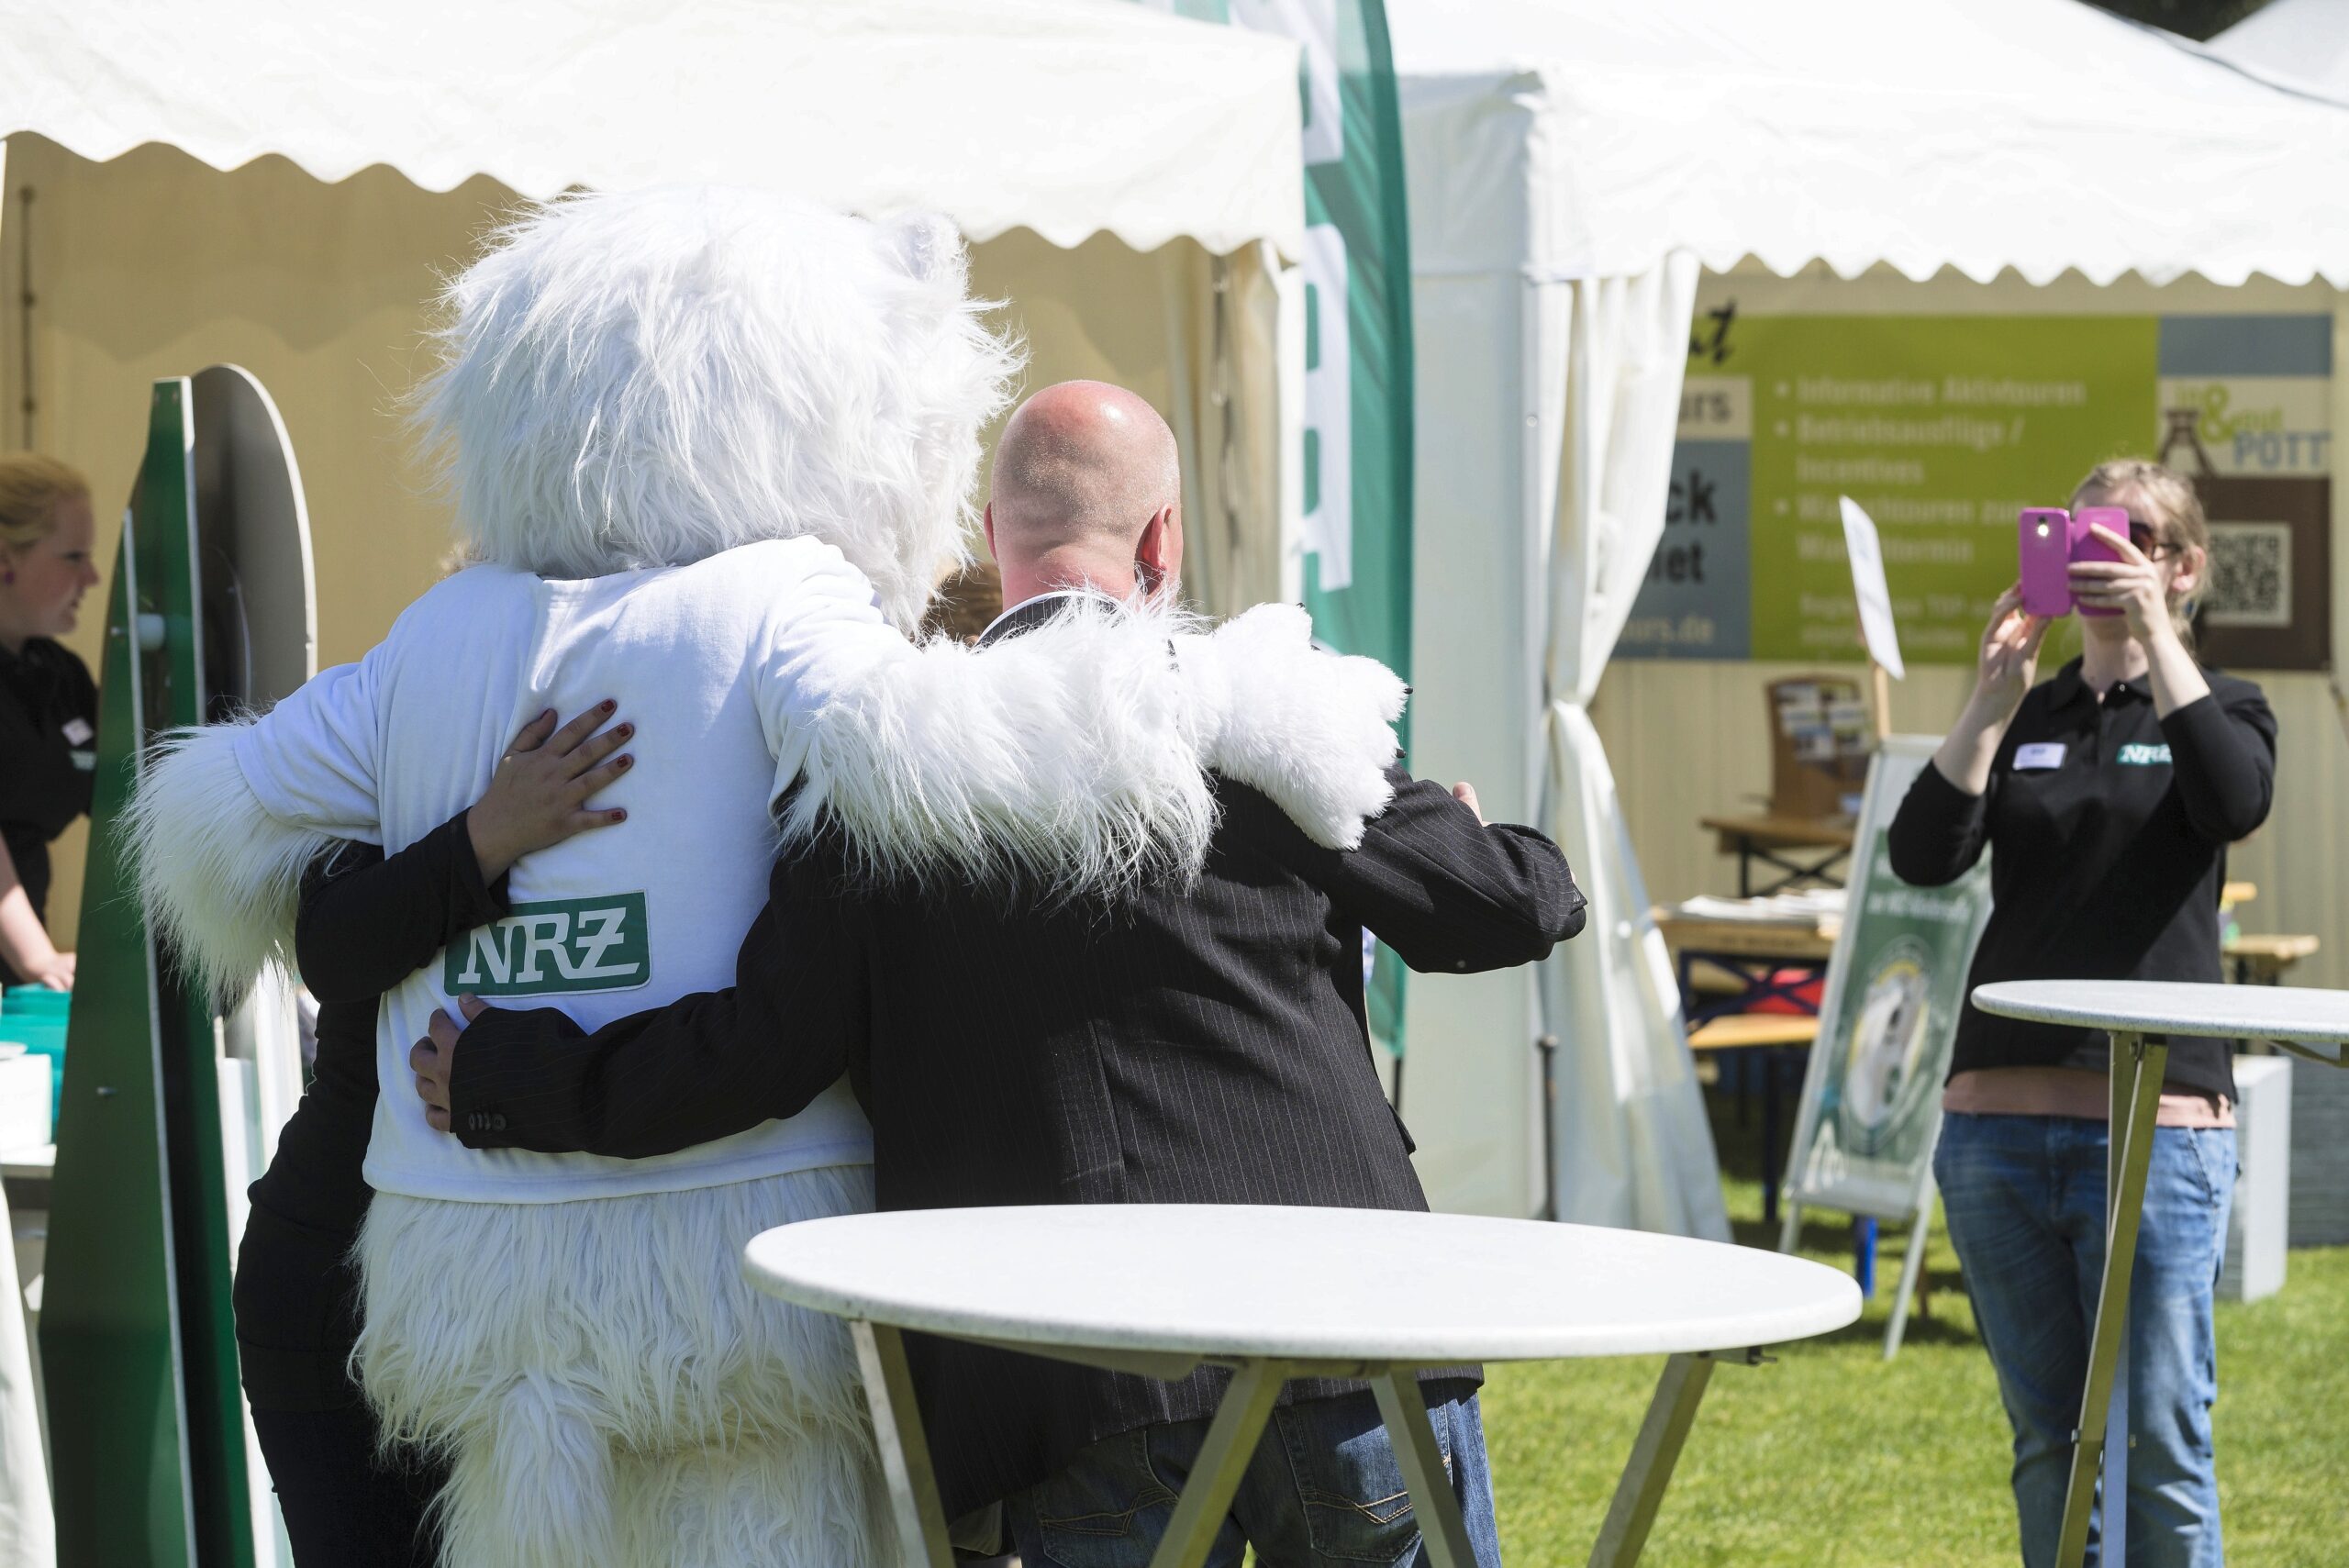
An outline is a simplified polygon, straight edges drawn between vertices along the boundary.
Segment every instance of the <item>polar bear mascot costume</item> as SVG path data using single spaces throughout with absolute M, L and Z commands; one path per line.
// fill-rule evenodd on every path
M 1002 407 L 1016 360 L 968 296 L 960 239 L 936 219 L 873 224 L 758 193 L 679 189 L 567 199 L 530 210 L 448 287 L 439 362 L 417 402 L 424 432 L 444 450 L 469 567 L 429 590 L 361 662 L 328 671 L 263 717 L 180 733 L 150 762 L 135 814 L 143 898 L 185 971 L 227 996 L 287 954 L 303 869 L 337 839 L 404 848 L 478 799 L 510 738 L 544 707 L 573 715 L 609 696 L 638 728 L 635 768 L 597 802 L 627 807 L 627 821 L 523 859 L 510 875 L 511 917 L 473 933 L 384 996 L 379 1034 L 381 1092 L 365 1171 L 378 1195 L 362 1233 L 362 1379 L 391 1435 L 446 1452 L 445 1561 L 462 1568 L 858 1568 L 892 1560 L 890 1511 L 844 1327 L 750 1292 L 740 1275 L 742 1245 L 768 1227 L 870 1207 L 870 1131 L 843 1084 L 792 1119 L 657 1160 L 472 1151 L 429 1128 L 405 1062 L 432 1012 L 463 991 L 559 1005 L 588 1027 L 729 981 L 738 947 L 762 905 L 777 839 L 807 833 L 825 810 L 851 828 L 879 872 L 1092 891 L 1199 865 L 1215 814 L 1205 767 L 1266 789 L 1324 843 L 1347 844 L 1383 805 L 1401 686 L 1377 665 L 1313 653 L 1300 613 L 1267 607 L 1206 636 L 1155 613 L 1082 616 L 987 651 L 906 639 L 941 572 L 961 558 L 985 424 Z

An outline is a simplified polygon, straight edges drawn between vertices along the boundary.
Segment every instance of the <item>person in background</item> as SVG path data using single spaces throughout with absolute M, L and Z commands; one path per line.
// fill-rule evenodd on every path
M 88 484 L 78 472 L 45 455 L 21 453 L 0 457 L 0 981 L 71 990 L 76 955 L 58 949 L 45 923 L 51 876 L 48 846 L 91 805 L 95 760 L 96 687 L 83 661 L 55 639 L 73 629 L 82 596 L 100 580 L 92 560 L 95 527 Z
M 619 808 L 590 809 L 585 801 L 625 772 L 629 758 L 611 756 L 634 732 L 627 723 L 595 731 L 613 715 L 607 702 L 556 730 L 553 712 L 542 713 L 523 729 L 474 806 L 389 859 L 375 846 L 348 842 L 315 862 L 305 883 L 295 956 L 306 984 L 320 998 L 315 1077 L 283 1132 L 268 1170 L 250 1189 L 250 1207 L 234 1275 L 233 1306 L 242 1381 L 298 1568 L 430 1568 L 440 1553 L 428 1508 L 447 1478 L 444 1461 L 384 1440 L 349 1367 L 360 1324 L 359 1280 L 351 1254 L 373 1194 L 362 1173 L 377 1101 L 376 1024 L 380 995 L 467 930 L 507 916 L 507 872 L 520 856 L 624 817 Z
M 2074 563 L 2071 583 L 2083 617 L 2084 653 L 2043 684 L 2032 684 L 2047 620 L 2021 611 L 2019 587 L 1998 599 L 1981 645 L 1976 685 L 1962 717 L 1905 798 L 1887 836 L 1893 870 L 1913 884 L 1947 884 L 1991 850 L 1994 904 L 1967 984 L 2029 979 L 2127 979 L 2214 983 L 2222 979 L 2219 908 L 2228 846 L 2261 825 L 2272 801 L 2277 723 L 2258 687 L 2199 665 L 2187 628 L 2208 560 L 2209 528 L 2189 482 L 2150 462 L 2102 463 L 2080 484 L 2071 505 L 2126 507 L 2130 537 L 2099 529 L 2120 561 Z M 1999 1019 L 1967 1006 L 1959 1021 L 1934 1168 L 1950 1229 L 2014 1434 L 2013 1485 L 2026 1568 L 2045 1568 L 2055 1557 L 2105 1247 L 2109 1039 L 2103 1032 Z M 2222 1549 L 2210 1417 L 2217 1388 L 2211 1310 L 2237 1169 L 2231 1049 L 2226 1041 L 2173 1041 L 2152 1156 L 2128 1317 L 2127 1568 L 2219 1568 Z

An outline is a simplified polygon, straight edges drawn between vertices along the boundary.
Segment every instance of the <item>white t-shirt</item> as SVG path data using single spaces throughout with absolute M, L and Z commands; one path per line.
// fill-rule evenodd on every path
M 378 1028 L 380 1095 L 364 1174 L 378 1191 L 440 1199 L 511 1202 L 564 1201 L 704 1187 L 871 1159 L 871 1131 L 843 1082 L 795 1118 L 673 1154 L 639 1161 L 471 1149 L 428 1126 L 406 1060 L 434 1010 L 469 991 L 500 1006 L 557 1006 L 587 1028 L 733 982 L 736 951 L 765 899 L 774 840 L 770 804 L 800 766 L 788 717 L 825 699 L 835 676 L 905 642 L 878 615 L 869 585 L 833 548 L 805 539 L 750 544 L 685 567 L 552 582 L 503 567 L 475 566 L 440 584 L 412 606 L 364 661 L 324 673 L 237 738 L 237 763 L 262 806 L 280 819 L 401 850 L 477 800 L 516 733 L 548 706 L 567 721 L 607 696 L 636 728 L 633 768 L 594 803 L 628 808 L 628 819 L 525 857 L 511 873 L 509 918 L 472 933 L 385 995 Z

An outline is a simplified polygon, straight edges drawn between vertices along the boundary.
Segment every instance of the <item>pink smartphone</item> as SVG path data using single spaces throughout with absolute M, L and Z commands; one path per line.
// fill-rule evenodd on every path
M 2129 538 L 2130 524 L 2127 510 L 2120 507 L 2082 507 L 2073 517 L 2073 541 L 2070 559 L 2075 562 L 2107 562 L 2120 560 L 2119 553 L 2089 532 L 2091 526 L 2099 525 L 2121 538 Z M 2082 617 L 2109 617 L 2122 614 L 2117 610 L 2077 606 Z
M 2052 618 L 2070 613 L 2074 604 L 2067 573 L 2073 551 L 2074 520 L 2067 510 L 2057 508 L 2028 508 L 2020 513 L 2019 554 L 2022 607 L 2031 614 Z

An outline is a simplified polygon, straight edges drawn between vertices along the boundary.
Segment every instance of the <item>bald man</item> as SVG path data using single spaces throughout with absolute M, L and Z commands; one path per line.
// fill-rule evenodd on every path
M 1103 594 L 1114 598 L 1160 595 L 1177 582 L 1183 552 L 1178 448 L 1173 432 L 1149 403 L 1125 389 L 1099 382 L 1073 381 L 1048 387 L 1023 403 L 1008 423 L 996 453 L 990 501 L 984 516 L 986 540 L 999 568 L 1007 609 L 1052 595 L 1074 591 Z
M 1383 1097 L 1364 1030 L 1361 940 L 1367 927 L 1415 968 L 1460 973 L 1531 962 L 1581 929 L 1584 903 L 1555 845 L 1529 828 L 1483 825 L 1469 804 L 1395 771 L 1393 802 L 1351 852 L 1320 848 L 1260 793 L 1215 780 L 1219 816 L 1204 873 L 1191 884 L 1147 885 L 1115 901 L 1005 898 L 970 888 L 861 885 L 855 845 L 837 828 L 774 869 L 769 906 L 740 951 L 736 984 L 585 1033 L 561 1013 L 468 1009 L 469 1029 L 440 1021 L 417 1058 L 426 1094 L 473 1145 L 642 1157 L 707 1141 L 796 1111 L 846 1072 L 874 1122 L 877 1207 L 886 1209 L 1066 1203 L 1233 1203 L 1425 1209 L 1402 1126 Z M 1230 1374 L 1208 1369 L 1172 1384 L 909 1334 L 907 1346 L 945 1510 L 975 1543 L 998 1512 L 1026 1562 L 1094 1568 L 1141 1561 L 1168 1521 Z M 985 636 L 1052 645 L 1054 621 L 1172 595 L 1183 554 L 1175 441 L 1154 409 L 1125 390 L 1082 381 L 1045 388 L 1014 414 L 997 450 L 985 528 L 1010 606 Z M 1424 1562 L 1426 1551 L 1373 1397 L 1359 1383 L 1293 1382 L 1234 1498 L 1209 1562 L 1236 1568 L 1248 1543 L 1266 1568 L 1343 1561 Z M 1473 1367 L 1424 1375 L 1421 1391 L 1481 1568 L 1499 1562 Z M 1005 1259 L 1006 1268 L 1082 1269 L 1083 1260 Z M 1299 751 L 1330 742 L 1299 715 Z M 1272 692 L 1284 672 L 1252 672 Z

